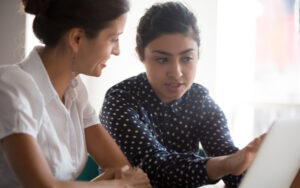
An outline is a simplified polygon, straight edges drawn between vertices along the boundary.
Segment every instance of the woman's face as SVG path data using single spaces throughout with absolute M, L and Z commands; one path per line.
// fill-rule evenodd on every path
M 145 54 L 143 62 L 145 66 L 148 79 L 152 87 L 156 94 L 161 100 L 163 102 L 167 104 L 183 96 L 186 91 L 190 88 L 194 80 L 198 58 L 198 46 L 195 40 L 188 36 L 181 34 L 165 34 L 152 41 L 146 46 L 145 50 Z
M 81 73 L 86 75 L 99 77 L 101 74 L 103 68 L 106 67 L 106 63 L 109 58 L 111 54 L 116 55 L 116 56 L 120 54 L 119 45 L 119 36 L 123 31 L 124 26 L 126 21 L 126 13 L 115 20 L 111 22 L 109 26 L 104 29 L 100 31 L 96 38 L 91 39 L 85 38 L 80 46 L 77 54 L 76 54 L 74 66 L 73 68 L 76 73 Z

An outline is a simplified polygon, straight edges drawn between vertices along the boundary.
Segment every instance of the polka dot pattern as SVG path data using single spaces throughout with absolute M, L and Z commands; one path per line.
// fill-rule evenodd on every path
M 118 144 L 132 165 L 140 167 L 148 174 L 152 184 L 161 187 L 196 187 L 210 183 L 207 176 L 205 167 L 207 160 L 211 157 L 230 154 L 238 150 L 234 145 L 230 136 L 225 116 L 221 110 L 208 95 L 208 91 L 199 84 L 193 84 L 191 88 L 180 98 L 167 105 L 161 102 L 152 89 L 148 81 L 145 72 L 135 77 L 130 78 L 114 86 L 107 92 L 103 106 L 100 115 L 101 122 Z M 237 186 L 240 179 L 238 176 L 227 176 L 223 178 L 224 182 L 233 187 Z M 200 157 L 198 154 L 200 142 L 208 157 Z

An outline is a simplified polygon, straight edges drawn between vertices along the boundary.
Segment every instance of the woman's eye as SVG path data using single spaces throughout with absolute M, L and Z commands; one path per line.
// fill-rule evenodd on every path
M 185 57 L 183 57 L 182 60 L 184 63 L 189 63 L 187 62 L 193 61 L 193 57 L 189 56 Z
M 163 64 L 167 62 L 169 60 L 166 58 L 158 58 L 157 57 L 156 62 Z
M 112 39 L 112 42 L 115 43 L 119 41 L 119 38 L 115 38 L 117 39 Z

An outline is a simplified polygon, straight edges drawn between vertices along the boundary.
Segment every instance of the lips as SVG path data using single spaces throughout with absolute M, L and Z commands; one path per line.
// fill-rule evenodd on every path
M 106 67 L 106 62 L 102 62 L 104 63 L 101 63 L 97 64 L 103 66 L 101 67 Z
M 169 83 L 165 84 L 166 86 L 173 87 L 178 87 L 184 84 L 182 83 Z
M 168 91 L 173 93 L 176 92 L 180 92 L 182 87 L 183 87 L 184 84 L 182 83 L 177 82 L 175 83 L 169 83 L 165 84 L 166 88 Z

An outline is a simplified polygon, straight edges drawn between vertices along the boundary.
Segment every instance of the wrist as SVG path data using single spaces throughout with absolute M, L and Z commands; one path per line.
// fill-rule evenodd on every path
M 228 175 L 233 173 L 234 159 L 235 161 L 234 156 L 234 154 L 229 154 L 231 155 L 227 155 L 224 159 L 224 170 L 227 176 Z
M 212 158 L 207 161 L 206 168 L 207 174 L 210 181 L 214 181 L 218 180 L 223 177 L 229 174 L 230 174 L 230 155 L 226 155 L 228 156 L 221 156 Z

